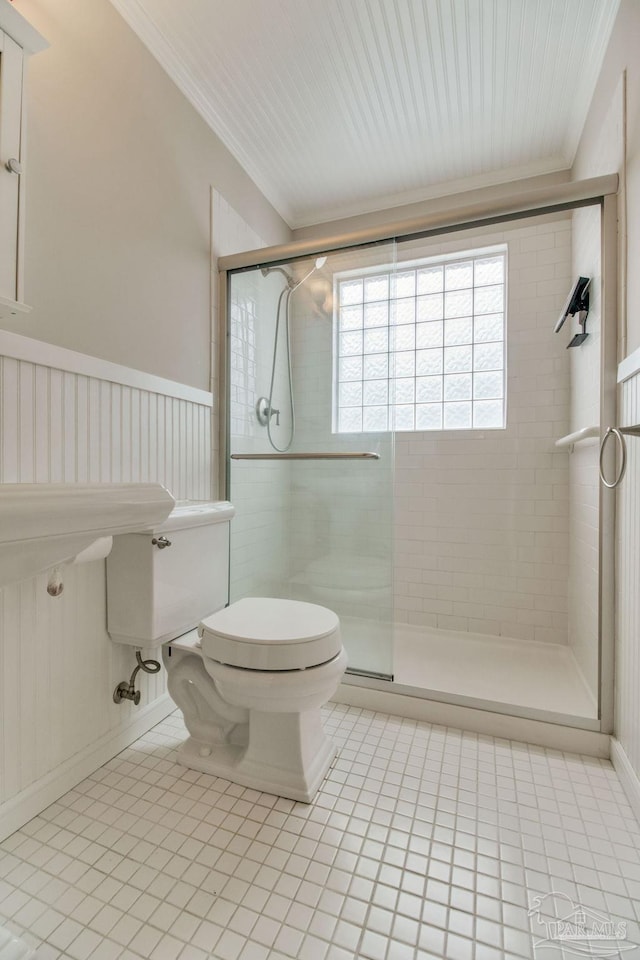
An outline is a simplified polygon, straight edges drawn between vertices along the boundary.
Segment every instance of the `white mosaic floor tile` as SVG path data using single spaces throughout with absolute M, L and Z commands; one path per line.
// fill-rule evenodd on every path
M 384 960 L 552 960 L 574 956 L 566 944 L 549 938 L 534 951 L 534 939 L 545 939 L 559 903 L 577 906 L 617 925 L 610 956 L 640 957 L 640 882 L 640 831 L 610 763 L 331 704 L 325 712 L 325 726 L 341 750 L 313 805 L 306 805 L 250 790 L 180 767 L 174 753 L 186 735 L 180 715 L 174 714 L 0 845 L 0 922 L 37 951 L 38 960 Z M 535 897 L 541 898 L 540 921 L 528 915 Z

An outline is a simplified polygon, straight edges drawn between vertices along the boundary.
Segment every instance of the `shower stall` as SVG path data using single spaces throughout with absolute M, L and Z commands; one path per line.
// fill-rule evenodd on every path
M 613 495 L 598 483 L 598 436 L 615 421 L 615 204 L 616 176 L 556 186 L 525 196 L 342 237 L 251 251 L 221 259 L 222 323 L 221 491 L 236 507 L 231 546 L 230 599 L 251 595 L 286 597 L 324 604 L 338 613 L 349 659 L 349 685 L 607 733 L 611 726 L 613 634 Z M 570 349 L 576 318 L 554 333 L 563 305 L 578 276 L 591 279 L 589 308 L 574 350 Z

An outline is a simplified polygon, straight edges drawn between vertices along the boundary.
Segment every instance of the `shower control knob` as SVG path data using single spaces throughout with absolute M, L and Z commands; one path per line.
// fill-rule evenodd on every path
M 170 540 L 163 536 L 159 536 L 161 537 L 151 539 L 152 545 L 156 545 L 159 549 L 163 549 L 172 545 Z
M 262 426 L 266 426 L 269 420 L 270 414 L 270 407 L 268 398 L 264 397 L 260 397 L 256 404 L 255 410 L 258 423 Z

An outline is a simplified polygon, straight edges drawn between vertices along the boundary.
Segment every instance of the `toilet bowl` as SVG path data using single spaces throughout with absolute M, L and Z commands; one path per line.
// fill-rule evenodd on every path
M 304 802 L 311 802 L 336 755 L 336 748 L 322 729 L 321 709 L 335 693 L 347 665 L 337 614 L 318 604 L 275 598 L 245 598 L 226 606 L 229 523 L 234 511 L 229 503 L 191 504 L 180 502 L 163 526 L 146 533 L 117 537 L 107 565 L 108 595 L 108 627 L 113 640 L 144 648 L 163 644 L 162 657 L 166 668 L 168 692 L 183 714 L 189 737 L 178 750 L 178 761 L 186 766 L 248 787 Z
M 323 732 L 320 710 L 335 692 L 346 667 L 337 616 L 326 608 L 302 602 L 268 598 L 246 598 L 205 619 L 197 629 L 198 638 L 172 643 L 164 651 L 170 695 L 181 708 L 190 737 L 179 749 L 178 760 L 187 766 L 249 787 L 310 803 L 337 753 L 334 745 Z

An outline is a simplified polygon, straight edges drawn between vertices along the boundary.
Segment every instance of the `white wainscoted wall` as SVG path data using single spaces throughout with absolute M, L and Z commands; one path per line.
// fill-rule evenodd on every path
M 135 663 L 132 649 L 113 644 L 106 631 L 106 589 L 104 560 L 64 569 L 64 594 L 54 599 L 46 593 L 46 575 L 0 590 L 0 836 L 5 836 L 174 708 L 165 692 L 164 675 L 140 675 L 142 706 L 112 703 L 112 693 L 118 682 L 128 678 Z M 177 499 L 210 497 L 212 394 L 17 335 L 0 331 L 0 482 L 162 482 Z
M 638 707 L 640 686 L 640 530 L 640 437 L 629 437 L 627 441 L 627 470 L 618 492 L 616 525 L 618 533 L 616 562 L 617 576 L 616 666 L 615 671 L 615 740 L 612 749 L 613 759 L 637 811 L 640 816 L 640 719 Z M 620 365 L 621 390 L 619 422 L 623 427 L 640 423 L 640 349 Z

